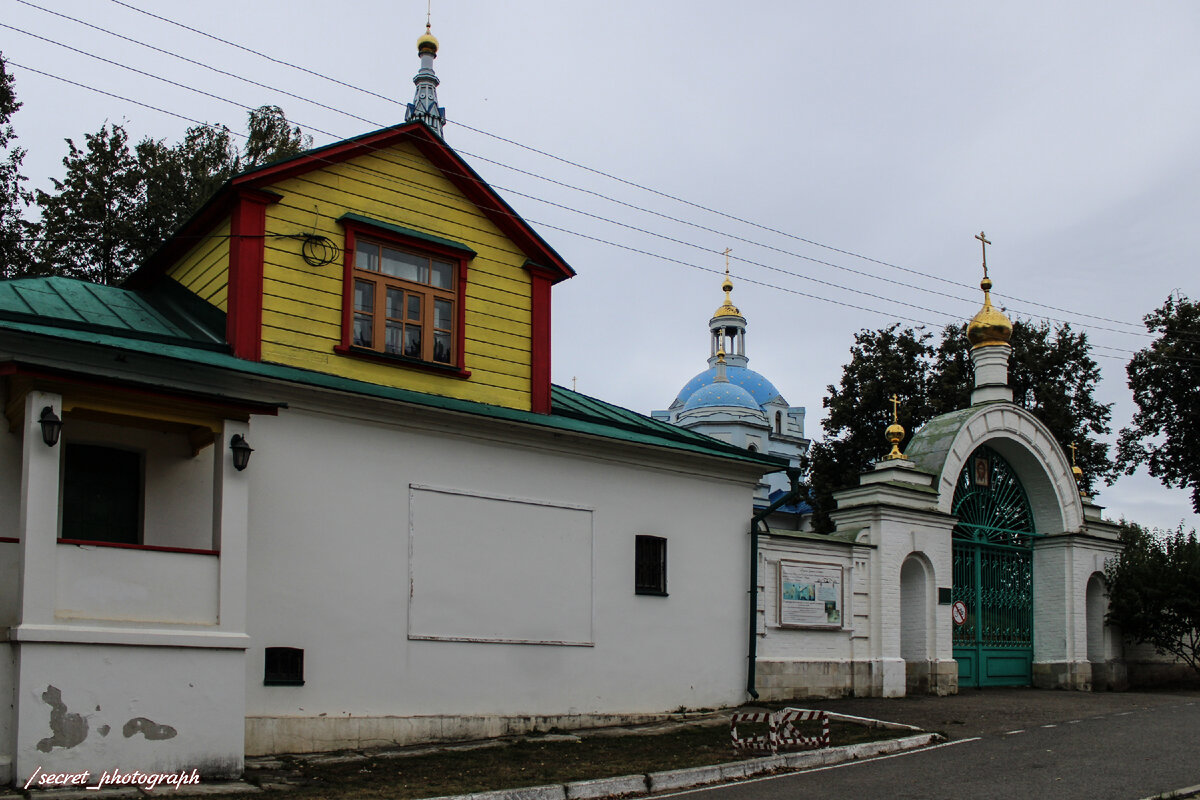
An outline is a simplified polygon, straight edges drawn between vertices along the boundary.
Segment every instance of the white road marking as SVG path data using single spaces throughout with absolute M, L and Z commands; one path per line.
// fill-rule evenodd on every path
M 1024 729 L 1017 729 L 1019 730 L 1014 730 L 1006 732 L 1005 735 L 1009 736 L 1024 733 Z
M 1055 728 L 1058 726 L 1055 724 L 1046 724 L 1041 726 L 1043 728 Z
M 1197 785 L 1176 790 L 1158 794 L 1142 799 L 1143 800 L 1168 800 L 1175 798 L 1189 797 L 1200 791 L 1200 785 Z

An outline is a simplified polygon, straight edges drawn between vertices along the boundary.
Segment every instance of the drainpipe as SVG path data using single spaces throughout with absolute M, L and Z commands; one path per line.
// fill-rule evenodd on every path
M 801 473 L 799 469 L 789 468 L 786 471 L 790 481 L 790 488 L 788 492 L 763 510 L 753 515 L 751 521 L 750 567 L 748 651 L 748 668 L 747 691 L 752 699 L 758 700 L 759 696 L 756 687 L 757 625 L 758 542 L 760 523 L 769 515 L 783 505 L 799 501 L 800 487 L 799 482 Z

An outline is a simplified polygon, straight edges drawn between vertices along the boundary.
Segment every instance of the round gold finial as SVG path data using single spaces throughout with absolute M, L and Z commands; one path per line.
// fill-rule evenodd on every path
M 905 435 L 905 428 L 898 423 L 898 411 L 899 399 L 894 393 L 890 401 L 893 405 L 893 423 L 886 428 L 885 433 L 885 439 L 891 446 L 891 450 L 885 457 L 886 460 L 904 459 L 908 458 L 899 450 L 899 445 Z
M 439 45 L 437 38 L 432 35 L 430 26 L 427 22 L 426 32 L 417 39 L 418 54 L 422 54 L 427 51 L 436 56 Z

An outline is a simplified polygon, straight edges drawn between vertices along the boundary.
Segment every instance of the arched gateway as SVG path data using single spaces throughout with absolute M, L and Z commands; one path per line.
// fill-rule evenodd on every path
M 1011 465 L 987 445 L 976 448 L 961 471 L 951 507 L 958 521 L 953 530 L 953 603 L 966 614 L 961 622 L 955 617 L 953 631 L 954 657 L 959 665 L 959 686 L 1028 685 L 1032 679 L 1034 618 L 1033 607 L 1033 514 L 1023 486 Z

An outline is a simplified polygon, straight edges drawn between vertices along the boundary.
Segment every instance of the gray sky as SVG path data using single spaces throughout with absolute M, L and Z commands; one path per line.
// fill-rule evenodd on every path
M 1196 298 L 1195 254 L 1200 251 L 1200 47 L 1200 5 L 1188 2 L 802 2 L 433 0 L 433 31 L 442 42 L 436 67 L 449 120 L 446 137 L 580 273 L 555 289 L 553 380 L 644 413 L 667 406 L 685 382 L 706 365 L 708 317 L 720 303 L 721 250 L 733 248 L 734 300 L 747 317 L 750 366 L 769 377 L 792 404 L 808 407 L 808 435 L 819 436 L 825 385 L 838 382 L 855 331 L 900 321 L 941 325 L 970 318 L 980 306 L 978 231 L 986 229 L 996 296 L 1014 317 L 1050 316 L 1087 332 L 1104 373 L 1097 397 L 1114 404 L 1113 427 L 1127 425 L 1134 410 L 1123 372 L 1131 352 L 1149 343 L 1139 320 L 1176 289 Z M 37 0 L 38 4 L 306 99 L 260 88 L 109 36 L 15 0 L 0 0 L 2 22 L 247 106 L 277 103 L 321 144 L 403 120 L 425 16 L 425 0 L 348 2 L 332 17 L 327 2 L 257 0 L 193 2 L 127 0 L 130 4 L 396 101 L 388 101 L 249 54 L 108 0 Z M 244 130 L 245 110 L 0 27 L 0 47 L 11 62 L 23 108 L 14 119 L 32 185 L 48 188 L 71 136 L 79 140 L 106 120 L 124 123 L 132 136 L 177 140 L 189 122 L 30 72 L 38 69 L 189 117 Z M 1162 527 L 1200 526 L 1183 490 L 1167 490 L 1145 475 L 1100 490 L 1107 513 Z

